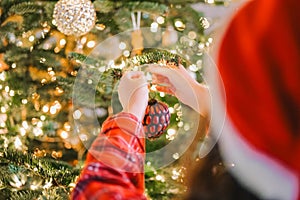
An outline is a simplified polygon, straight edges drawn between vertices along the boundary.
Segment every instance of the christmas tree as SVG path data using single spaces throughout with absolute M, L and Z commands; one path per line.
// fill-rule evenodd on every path
M 1 0 L 0 5 L 0 149 L 0 199 L 68 199 L 68 198 L 82 167 L 88 147 L 100 131 L 102 122 L 110 115 L 121 110 L 117 100 L 116 86 L 123 73 L 128 70 L 143 69 L 144 64 L 159 63 L 183 64 L 198 81 L 202 83 L 202 54 L 212 41 L 205 31 L 209 26 L 209 20 L 190 6 L 194 3 L 224 4 L 224 2 L 191 0 L 183 1 L 173 0 L 145 1 L 75 0 L 69 1 Z M 156 160 L 155 152 L 173 141 L 177 137 L 196 129 L 198 125 L 188 124 L 189 120 L 183 117 L 184 113 L 190 112 L 189 108 L 182 106 L 175 97 L 154 91 L 156 98 L 168 104 L 171 115 L 171 123 L 163 136 L 153 141 L 147 141 L 147 152 L 154 152 L 147 158 L 146 169 L 146 192 L 150 199 L 180 199 L 186 189 L 184 182 L 186 168 L 179 159 L 182 154 L 173 149 L 160 160 Z M 162 160 L 173 164 L 165 167 Z M 191 154 L 189 159 L 194 159 Z

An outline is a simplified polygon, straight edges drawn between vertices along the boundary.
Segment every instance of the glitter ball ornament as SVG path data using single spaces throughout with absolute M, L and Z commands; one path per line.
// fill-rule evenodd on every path
M 149 100 L 148 105 L 145 112 L 145 116 L 143 122 L 145 132 L 145 136 L 149 139 L 154 139 L 160 137 L 165 129 L 166 129 L 170 122 L 170 114 L 167 105 L 154 99 L 150 99 L 152 100 Z
M 87 33 L 94 27 L 96 18 L 96 13 L 93 5 L 91 1 L 89 0 L 59 0 L 55 5 L 53 16 L 55 20 L 55 24 L 60 32 L 64 33 L 66 35 L 70 35 L 79 36 L 83 35 Z

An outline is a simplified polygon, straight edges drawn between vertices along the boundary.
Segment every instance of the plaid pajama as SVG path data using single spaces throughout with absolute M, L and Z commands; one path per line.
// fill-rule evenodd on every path
M 112 200 L 116 199 L 121 200 L 142 200 L 147 198 L 144 195 L 144 173 L 145 143 L 143 126 L 134 115 L 122 112 L 107 119 L 103 124 L 101 133 L 93 143 L 89 151 L 84 168 L 80 175 L 79 180 L 71 195 L 71 199 L 76 200 L 99 200 Z

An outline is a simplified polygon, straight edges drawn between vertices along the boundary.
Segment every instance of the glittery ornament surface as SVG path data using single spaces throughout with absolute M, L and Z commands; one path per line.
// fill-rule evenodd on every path
M 54 10 L 53 16 L 55 21 L 55 25 L 56 25 L 59 31 L 67 35 L 71 35 L 78 36 L 83 35 L 90 31 L 94 26 L 95 25 L 96 15 L 94 7 L 91 1 L 89 0 L 61 0 L 56 3 Z
M 170 114 L 167 105 L 154 99 L 150 99 L 152 100 L 149 100 L 148 105 L 146 109 L 144 118 L 143 123 L 146 137 L 150 140 L 152 140 L 161 136 L 168 126 L 170 122 Z

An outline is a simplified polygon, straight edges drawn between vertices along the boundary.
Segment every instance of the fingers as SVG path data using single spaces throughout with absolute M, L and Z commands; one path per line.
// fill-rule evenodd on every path
M 169 81 L 168 77 L 163 76 L 158 74 L 152 74 L 152 83 L 154 84 L 158 84 L 166 86 L 167 85 L 171 85 L 173 84 Z
M 137 91 L 141 91 L 141 89 L 144 89 L 146 91 L 144 96 L 148 97 L 147 96 L 147 91 L 148 91 L 146 78 L 145 77 L 143 73 L 144 72 L 136 71 L 130 71 L 132 72 L 127 72 L 127 73 L 123 75 L 119 83 L 118 89 L 119 99 L 123 107 L 128 105 L 130 101 L 131 96 Z
M 139 71 L 131 71 L 126 73 L 125 73 L 123 77 L 121 78 L 120 82 L 124 82 L 130 86 L 132 84 L 134 84 L 136 86 L 141 86 L 147 84 L 147 82 L 143 72 Z
M 156 86 L 156 89 L 161 92 L 164 92 L 171 95 L 175 95 L 175 90 L 177 90 L 173 87 L 158 86 Z
M 119 89 L 118 87 L 119 92 L 126 93 L 132 93 L 139 88 L 144 86 L 147 87 L 147 82 L 145 77 L 143 73 L 144 72 L 136 71 L 131 71 L 124 74 L 124 75 L 121 79 L 119 85 Z

